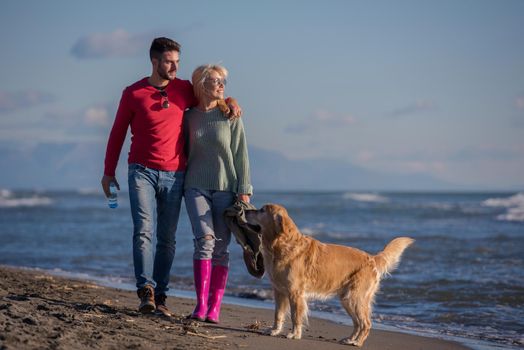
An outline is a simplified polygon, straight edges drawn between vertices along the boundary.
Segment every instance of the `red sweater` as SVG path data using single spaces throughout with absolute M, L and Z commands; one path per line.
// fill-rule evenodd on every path
M 148 83 L 148 77 L 143 79 L 126 88 L 123 92 L 113 126 L 108 141 L 106 153 L 104 175 L 114 176 L 120 154 L 127 132 L 128 127 L 131 126 L 131 145 L 127 163 L 138 163 L 144 166 L 165 171 L 184 171 L 186 166 L 186 156 L 184 152 L 185 141 L 183 136 L 182 125 L 184 110 L 197 104 L 197 100 L 194 96 L 191 83 L 186 80 L 175 79 L 169 83 L 165 90 L 169 101 L 169 107 L 165 109 L 161 106 L 162 98 L 158 90 Z

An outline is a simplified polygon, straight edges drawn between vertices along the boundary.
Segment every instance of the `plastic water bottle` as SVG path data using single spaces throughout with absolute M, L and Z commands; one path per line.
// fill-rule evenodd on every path
M 110 195 L 108 198 L 108 207 L 113 209 L 118 207 L 117 188 L 115 183 L 111 181 L 109 189 L 110 191 Z

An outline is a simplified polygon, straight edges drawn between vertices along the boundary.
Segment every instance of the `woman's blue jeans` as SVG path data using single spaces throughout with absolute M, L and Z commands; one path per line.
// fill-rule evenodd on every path
M 155 290 L 155 294 L 165 293 L 168 289 L 171 268 L 175 254 L 175 248 L 176 242 L 175 237 L 179 216 L 183 191 L 184 172 L 176 172 L 155 170 L 138 164 L 130 164 L 128 170 L 129 197 L 134 228 L 133 235 L 133 256 L 136 285 L 139 289 L 150 284 Z M 153 252 L 152 240 L 155 229 L 154 224 L 156 215 L 156 236 L 157 240 L 156 251 Z

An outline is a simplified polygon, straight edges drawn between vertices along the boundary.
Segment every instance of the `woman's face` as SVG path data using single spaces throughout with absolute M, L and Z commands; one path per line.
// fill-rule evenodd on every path
M 220 99 L 224 99 L 224 93 L 226 82 L 224 78 L 216 71 L 211 71 L 211 72 L 204 82 L 204 86 L 206 94 L 209 98 L 213 100 Z

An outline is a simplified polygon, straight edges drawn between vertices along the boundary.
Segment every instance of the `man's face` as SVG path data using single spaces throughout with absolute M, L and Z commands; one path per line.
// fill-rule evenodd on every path
M 180 59 L 179 58 L 179 52 L 175 51 L 167 51 L 163 53 L 163 54 L 160 60 L 155 60 L 156 64 L 156 71 L 160 77 L 166 80 L 174 80 L 176 76 L 176 73 L 178 69 Z

